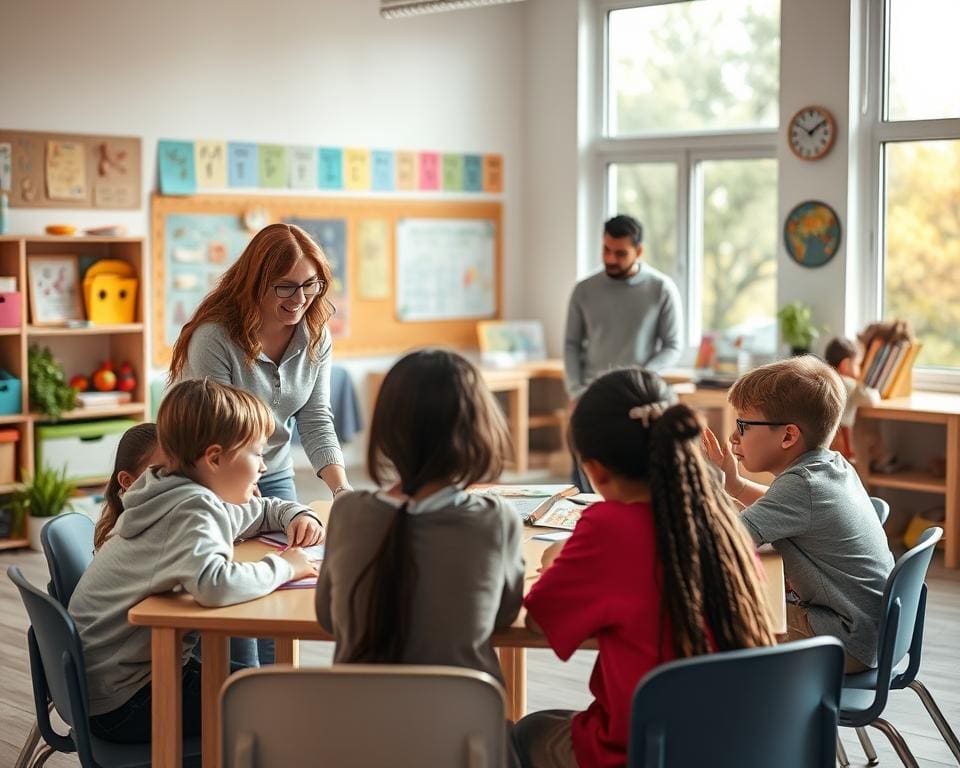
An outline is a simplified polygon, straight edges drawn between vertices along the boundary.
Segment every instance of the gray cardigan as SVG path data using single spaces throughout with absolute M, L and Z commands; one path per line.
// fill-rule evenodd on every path
M 500 499 L 445 489 L 420 503 L 410 514 L 411 558 L 417 570 L 408 636 L 402 663 L 452 665 L 483 671 L 502 681 L 499 663 L 490 642 L 493 631 L 511 625 L 521 606 L 525 572 L 521 546 L 522 526 L 518 513 Z M 396 511 L 394 505 L 369 492 L 347 492 L 335 499 L 329 520 L 325 557 L 318 580 L 316 607 L 319 624 L 336 638 L 335 663 L 347 659 L 363 631 L 369 597 L 369 582 L 359 589 L 356 606 L 349 605 L 352 588 L 364 568 L 376 555 Z
M 268 441 L 264 456 L 267 469 L 262 479 L 268 480 L 275 476 L 293 475 L 290 445 L 294 420 L 303 445 L 316 473 L 329 464 L 344 465 L 343 456 L 334 428 L 330 397 L 330 372 L 332 343 L 329 331 L 325 329 L 317 361 L 310 360 L 305 324 L 300 322 L 278 366 L 262 352 L 249 367 L 244 353 L 229 337 L 223 327 L 212 322 L 198 327 L 191 338 L 181 380 L 208 377 L 222 383 L 235 385 L 257 396 L 273 410 L 275 417 L 275 429 Z

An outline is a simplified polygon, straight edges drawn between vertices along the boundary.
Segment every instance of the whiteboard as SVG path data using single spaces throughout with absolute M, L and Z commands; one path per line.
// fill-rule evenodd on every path
M 397 273 L 396 312 L 398 320 L 406 322 L 461 318 L 488 318 L 496 315 L 496 280 L 495 267 L 496 223 L 491 220 L 435 218 L 398 219 L 396 230 L 396 269 Z

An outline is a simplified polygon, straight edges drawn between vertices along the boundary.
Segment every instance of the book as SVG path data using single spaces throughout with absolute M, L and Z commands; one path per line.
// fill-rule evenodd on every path
M 878 351 L 871 369 L 868 373 L 865 383 L 870 387 L 876 388 L 876 383 L 880 372 L 890 351 L 890 345 L 884 343 Z
M 910 375 L 917 356 L 923 344 L 918 341 L 911 341 L 900 363 L 888 384 L 881 393 L 881 397 L 885 399 L 895 395 L 905 395 L 909 394 L 908 388 L 904 386 Z
M 518 513 L 523 521 L 532 524 L 537 520 L 559 500 L 579 493 L 579 489 L 573 485 L 551 484 L 541 485 L 499 485 L 477 486 L 469 490 L 486 495 L 497 496 L 507 500 Z
M 543 513 L 535 520 L 531 522 L 533 526 L 554 528 L 572 531 L 579 521 L 582 511 L 591 504 L 602 499 L 599 495 L 583 493 L 557 500 Z
M 871 343 L 869 348 L 866 354 L 861 368 L 859 380 L 866 385 L 868 379 L 868 375 L 872 368 L 876 356 L 882 346 L 882 341 L 876 337 Z
M 901 341 L 892 346 L 891 350 L 877 379 L 875 388 L 882 392 L 897 369 L 900 361 L 902 357 L 909 345 L 907 341 Z
M 110 408 L 133 401 L 131 392 L 114 391 L 98 392 L 92 391 L 90 392 L 80 392 L 76 395 L 79 407 L 87 409 Z

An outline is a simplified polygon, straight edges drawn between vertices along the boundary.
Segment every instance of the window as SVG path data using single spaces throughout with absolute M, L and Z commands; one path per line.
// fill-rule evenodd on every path
M 605 130 L 595 149 L 606 180 L 604 216 L 628 212 L 644 225 L 644 260 L 674 279 L 682 295 L 689 347 L 696 347 L 703 332 L 720 334 L 719 351 L 739 340 L 751 351 L 772 355 L 776 347 L 777 164 L 775 159 L 779 109 L 779 0 L 726 0 L 718 2 L 687 1 L 604 8 Z
M 874 186 L 879 195 L 876 210 L 880 266 L 874 307 L 867 307 L 868 315 L 908 320 L 923 345 L 917 363 L 931 375 L 934 369 L 960 369 L 960 283 L 956 276 L 960 268 L 960 92 L 945 74 L 952 71 L 955 57 L 955 31 L 960 25 L 960 4 L 954 0 L 875 0 L 868 10 L 873 14 L 871 32 L 878 41 L 870 54 L 875 62 L 868 92 L 876 96 L 868 110 L 872 147 Z

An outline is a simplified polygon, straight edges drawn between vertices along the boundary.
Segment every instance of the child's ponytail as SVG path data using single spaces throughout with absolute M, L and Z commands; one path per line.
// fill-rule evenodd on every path
M 683 657 L 708 653 L 713 646 L 720 651 L 773 644 L 774 639 L 765 610 L 765 599 L 758 583 L 756 557 L 731 502 L 708 473 L 700 445 L 702 426 L 699 416 L 686 405 L 680 404 L 666 409 L 652 424 L 650 432 L 650 467 L 649 480 L 658 546 L 663 568 L 663 611 L 669 616 L 676 656 Z
M 94 549 L 99 551 L 115 526 L 123 510 L 121 497 L 123 490 L 119 477 L 123 471 L 133 476 L 138 475 L 158 445 L 156 425 L 148 422 L 133 426 L 125 432 L 118 445 L 114 468 L 104 493 L 104 502 L 100 517 L 96 524 L 94 534 Z

